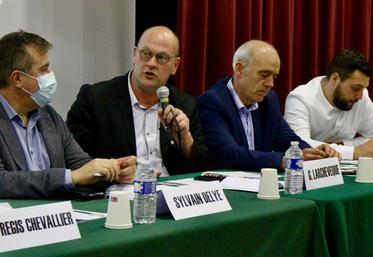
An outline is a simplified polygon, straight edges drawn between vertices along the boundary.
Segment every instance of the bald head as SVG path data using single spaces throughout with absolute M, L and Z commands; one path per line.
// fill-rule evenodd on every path
M 249 66 L 253 60 L 260 56 L 267 55 L 269 54 L 276 57 L 279 62 L 279 57 L 277 52 L 275 48 L 270 44 L 266 42 L 259 40 L 250 40 L 240 46 L 236 51 L 234 55 L 232 65 L 234 70 L 235 68 L 237 63 L 241 63 L 245 66 Z
M 164 26 L 155 26 L 150 28 L 149 28 L 144 31 L 139 40 L 137 46 L 141 49 L 145 42 L 157 42 L 163 44 L 165 48 L 166 47 L 169 48 L 172 53 L 172 55 L 177 56 L 179 55 L 179 40 L 175 33 L 171 30 L 168 28 Z
M 155 26 L 144 31 L 139 40 L 137 46 L 133 50 L 132 60 L 133 66 L 131 77 L 131 85 L 138 99 L 142 93 L 147 95 L 147 100 L 151 99 L 151 104 L 155 104 L 158 100 L 156 94 L 156 90 L 160 87 L 166 84 L 170 76 L 176 73 L 182 58 L 179 57 L 179 41 L 177 37 L 169 28 L 162 26 Z

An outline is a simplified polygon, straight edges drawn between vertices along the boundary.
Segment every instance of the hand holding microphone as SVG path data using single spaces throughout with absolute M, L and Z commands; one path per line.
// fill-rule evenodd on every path
M 169 100 L 168 98 L 169 94 L 169 90 L 165 85 L 157 89 L 157 95 L 160 100 L 160 104 L 162 108 L 158 113 L 162 124 L 164 125 L 178 145 L 182 148 L 182 150 L 187 157 L 191 156 L 191 148 L 194 141 L 192 136 L 190 132 L 189 123 L 189 119 L 183 111 L 169 104 Z
M 161 109 L 160 108 L 158 112 L 160 119 L 161 123 L 165 129 L 167 131 L 172 134 L 172 138 L 173 138 L 179 143 L 178 137 L 175 137 L 174 133 L 179 131 L 178 125 L 179 124 L 174 122 L 175 117 L 173 105 L 169 105 L 169 89 L 165 86 L 163 86 L 157 89 L 157 97 L 159 98 Z
M 169 103 L 169 97 L 168 99 L 169 93 L 169 89 L 165 86 L 161 86 L 161 87 L 157 89 L 156 93 L 158 98 L 160 102 L 161 109 L 158 110 L 158 114 L 160 118 L 161 123 L 165 130 L 169 132 L 169 125 L 168 127 L 169 122 L 166 122 L 166 119 L 164 118 L 163 117 L 164 112 Z M 167 116 L 168 115 L 164 116 L 167 117 Z

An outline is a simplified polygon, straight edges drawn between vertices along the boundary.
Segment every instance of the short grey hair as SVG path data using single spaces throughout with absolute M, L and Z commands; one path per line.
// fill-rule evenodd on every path
M 252 53 L 251 52 L 250 41 L 247 41 L 247 42 L 243 44 L 238 48 L 234 54 L 232 63 L 233 71 L 235 68 L 237 63 L 240 63 L 244 65 L 248 65 L 250 62 L 251 57 Z
M 273 49 L 277 54 L 277 50 L 270 44 L 264 41 L 258 40 L 249 40 L 240 46 L 236 51 L 233 57 L 233 59 L 232 66 L 234 71 L 236 64 L 240 63 L 244 66 L 249 66 L 252 60 L 255 53 L 264 49 Z

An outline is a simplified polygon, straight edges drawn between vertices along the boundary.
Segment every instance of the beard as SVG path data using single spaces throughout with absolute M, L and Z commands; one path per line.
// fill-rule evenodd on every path
M 347 111 L 351 110 L 356 101 L 347 101 L 345 97 L 343 95 L 341 91 L 341 84 L 339 84 L 333 94 L 333 101 L 336 107 L 341 110 L 343 111 Z

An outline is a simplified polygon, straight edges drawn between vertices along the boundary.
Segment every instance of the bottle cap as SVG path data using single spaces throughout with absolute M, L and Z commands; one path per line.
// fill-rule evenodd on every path
M 142 159 L 137 159 L 137 166 L 143 166 L 150 167 L 151 165 L 150 160 Z
M 299 145 L 299 142 L 297 141 L 291 141 L 291 145 L 294 146 L 295 145 Z

